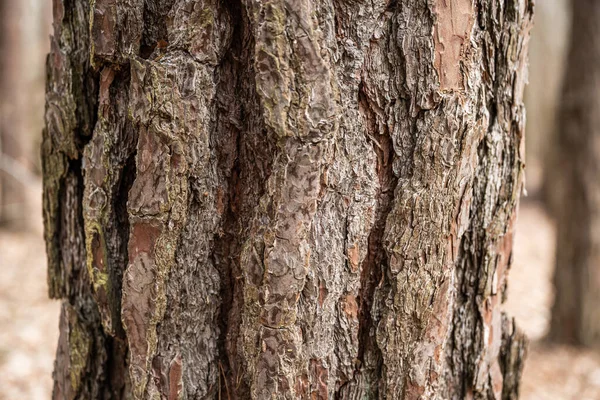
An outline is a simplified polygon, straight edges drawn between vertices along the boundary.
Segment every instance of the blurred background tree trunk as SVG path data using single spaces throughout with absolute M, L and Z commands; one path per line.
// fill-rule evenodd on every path
M 7 30 L 8 18 L 7 19 L 8 11 L 6 0 L 0 0 L 0 18 L 2 23 L 1 26 L 2 28 L 0 32 L 0 158 L 4 153 L 3 147 L 4 139 L 4 132 L 5 130 L 3 112 L 3 103 L 5 80 L 3 77 L 6 75 L 6 70 L 8 66 L 7 55 L 7 42 L 3 39 L 6 35 L 5 31 Z M 0 222 L 5 219 L 4 214 L 7 212 L 4 210 L 6 185 L 4 173 L 0 168 Z
M 54 399 L 194 398 L 209 399 L 360 399 L 516 399 L 526 340 L 501 309 L 511 259 L 513 230 L 523 173 L 524 89 L 527 47 L 533 4 L 529 0 L 343 1 L 95 0 L 55 0 L 54 35 L 48 65 L 46 124 L 43 142 L 44 210 L 50 296 L 63 299 L 55 373 Z
M 534 30 L 530 43 L 528 84 L 525 90 L 525 102 L 527 114 L 526 138 L 527 136 L 526 183 L 528 199 L 544 201 L 549 213 L 557 205 L 556 177 L 556 154 L 558 150 L 556 145 L 559 120 L 559 108 L 569 34 L 570 18 L 570 0 L 543 0 L 536 2 Z
M 31 185 L 39 185 L 36 175 L 40 170 L 39 152 L 40 135 L 43 125 L 44 81 L 43 66 L 48 47 L 50 10 L 48 4 L 39 5 L 19 0 L 0 0 L 2 22 L 0 36 L 0 223 L 10 225 L 14 228 L 29 228 L 31 201 L 37 204 L 37 199 L 31 199 Z
M 573 0 L 572 5 L 572 29 L 561 104 L 556 160 L 554 190 L 559 195 L 560 205 L 556 211 L 558 234 L 555 278 L 556 297 L 552 313 L 550 338 L 558 341 L 575 343 L 600 348 L 600 106 L 600 2 L 593 0 Z

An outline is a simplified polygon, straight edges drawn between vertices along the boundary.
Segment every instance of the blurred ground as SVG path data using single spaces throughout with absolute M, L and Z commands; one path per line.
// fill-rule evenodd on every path
M 30 189 L 33 193 L 27 194 L 27 198 L 32 199 L 28 207 L 32 216 L 37 216 L 28 219 L 29 230 L 21 232 L 0 229 L 0 400 L 35 399 L 49 399 L 52 388 L 51 375 L 58 334 L 59 301 L 48 300 L 46 276 L 45 247 L 42 237 L 41 204 L 41 186 L 38 182 Z
M 525 200 L 521 206 L 515 242 L 515 262 L 510 274 L 508 301 L 504 308 L 517 319 L 518 324 L 528 335 L 532 341 L 524 373 L 521 398 L 527 400 L 600 400 L 600 357 L 591 352 L 564 346 L 550 346 L 540 341 L 546 333 L 552 296 L 551 282 L 554 248 L 554 227 L 538 203 Z M 27 399 L 49 399 L 52 385 L 51 377 L 55 348 L 58 337 L 59 302 L 47 299 L 44 246 L 41 235 L 41 218 L 38 218 L 30 233 L 20 233 L 0 230 L 0 400 Z
M 528 336 L 531 342 L 524 372 L 521 393 L 521 398 L 525 400 L 600 400 L 600 356 L 588 350 L 582 350 L 567 346 L 551 345 L 542 341 L 548 327 L 553 296 L 551 283 L 553 270 L 554 244 L 555 227 L 539 203 L 525 199 L 520 206 L 514 252 L 514 264 L 509 274 L 508 299 L 505 307 L 509 314 L 515 317 L 518 325 Z

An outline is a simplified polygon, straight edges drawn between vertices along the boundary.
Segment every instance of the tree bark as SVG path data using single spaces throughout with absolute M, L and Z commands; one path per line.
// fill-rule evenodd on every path
M 555 192 L 560 195 L 560 206 L 557 212 L 557 227 L 558 231 L 555 279 L 556 294 L 551 323 L 550 338 L 558 341 L 576 343 L 600 349 L 600 275 L 600 220 L 597 216 L 600 211 L 600 185 L 600 156 L 598 152 L 600 137 L 600 94 L 597 89 L 600 82 L 600 43 L 598 39 L 600 32 L 598 21 L 600 17 L 600 3 L 589 0 L 577 0 L 572 2 L 572 30 L 560 114 L 560 126 L 557 146 L 560 150 L 556 155 L 559 172 Z
M 517 397 L 526 339 L 500 310 L 511 259 L 513 228 L 523 172 L 523 90 L 532 3 L 527 0 L 378 1 L 322 0 L 172 0 L 168 1 L 138 0 L 54 0 L 55 34 L 48 63 L 47 126 L 44 137 L 44 208 L 51 297 L 64 299 L 55 372 L 55 398 L 216 399 L 508 399 Z

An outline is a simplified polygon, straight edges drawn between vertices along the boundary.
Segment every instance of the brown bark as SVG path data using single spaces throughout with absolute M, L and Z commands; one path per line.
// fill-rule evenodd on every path
M 579 343 L 588 346 L 600 348 L 600 314 L 598 306 L 600 302 L 600 220 L 596 217 L 600 211 L 600 202 L 598 198 L 600 177 L 600 157 L 598 153 L 598 142 L 600 138 L 600 94 L 598 90 L 600 83 L 600 40 L 600 27 L 598 23 L 600 16 L 600 3 L 589 0 L 577 0 L 572 2 L 572 31 L 561 104 L 557 159 L 557 180 L 555 192 L 561 195 L 560 206 L 556 212 L 558 235 L 557 242 L 556 269 L 554 279 L 556 294 L 552 315 L 550 338 L 558 341 Z
M 401 398 L 408 399 L 517 398 L 525 339 L 500 309 L 511 258 L 512 228 L 521 187 L 524 115 L 522 101 L 528 33 L 532 9 L 530 1 L 453 0 L 376 2 L 287 0 L 267 1 L 174 0 L 168 1 L 96 0 L 90 8 L 85 0 L 56 1 L 53 49 L 48 62 L 47 127 L 44 140 L 45 216 L 51 295 L 65 299 L 55 377 L 55 398 L 324 399 Z

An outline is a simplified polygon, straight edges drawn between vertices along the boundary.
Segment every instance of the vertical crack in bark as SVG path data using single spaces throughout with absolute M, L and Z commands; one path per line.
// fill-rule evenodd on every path
M 137 134 L 128 118 L 128 91 L 130 80 L 128 71 L 117 71 L 111 66 L 105 66 L 101 72 L 100 83 L 98 116 L 93 135 L 84 152 L 84 178 L 83 213 L 86 238 L 86 263 L 105 331 L 109 334 L 124 339 L 124 334 L 121 322 L 121 300 L 122 276 L 128 261 L 126 248 L 129 237 L 129 225 L 125 210 L 128 198 L 128 192 L 135 177 L 135 166 L 130 166 L 134 159 Z
M 240 257 L 245 242 L 250 234 L 249 229 L 257 208 L 257 199 L 264 195 L 274 156 L 274 147 L 266 133 L 260 110 L 260 102 L 256 90 L 253 64 L 254 58 L 255 40 L 241 2 L 225 2 L 235 24 L 231 46 L 219 70 L 219 86 L 217 98 L 217 127 L 212 141 L 217 157 L 217 169 L 221 184 L 218 190 L 218 211 L 222 216 L 222 223 L 216 236 L 213 257 L 221 278 L 221 294 L 219 352 L 219 392 L 223 398 L 240 399 L 250 398 L 250 389 L 245 373 L 245 368 L 240 357 L 240 329 L 245 301 L 242 286 L 240 282 L 245 267 Z
M 366 129 L 367 141 L 372 142 L 373 148 L 377 156 L 377 175 L 379 183 L 377 197 L 377 208 L 375 214 L 375 220 L 368 237 L 368 250 L 361 267 L 359 313 L 359 340 L 357 373 L 365 374 L 367 382 L 374 387 L 373 395 L 377 396 L 379 383 L 378 382 L 381 372 L 381 352 L 375 340 L 375 331 L 376 327 L 373 320 L 372 308 L 376 286 L 381 282 L 383 270 L 387 262 L 387 255 L 382 244 L 385 227 L 388 215 L 391 210 L 397 179 L 392 170 L 394 153 L 393 146 L 387 127 L 379 127 L 377 118 L 361 85 L 359 87 L 359 108 L 362 112 L 366 120 Z
M 143 29 L 140 42 L 140 58 L 149 59 L 156 49 L 164 51 L 168 44 L 168 37 L 167 22 L 168 16 L 176 0 L 144 0 L 143 11 Z
M 396 180 L 392 172 L 393 148 L 389 128 L 394 125 L 393 118 L 384 117 L 395 97 L 375 78 L 388 72 L 387 58 L 379 52 L 388 42 L 389 19 L 393 12 L 386 1 L 363 3 L 335 1 L 334 29 L 336 42 L 333 47 L 340 56 L 336 60 L 335 67 L 343 116 L 340 121 L 340 134 L 336 142 L 336 152 L 333 165 L 327 172 L 326 195 L 319 219 L 327 222 L 331 217 L 326 203 L 336 203 L 337 192 L 346 206 L 336 211 L 345 219 L 344 243 L 347 269 L 339 271 L 340 278 L 323 268 L 327 292 L 327 299 L 342 289 L 343 294 L 339 299 L 339 309 L 333 341 L 337 358 L 328 359 L 329 385 L 336 388 L 328 393 L 337 399 L 372 398 L 379 396 L 379 379 L 381 371 L 381 353 L 375 340 L 376 316 L 373 312 L 374 291 L 380 281 L 382 269 L 388 260 L 382 249 L 382 237 Z M 328 243 L 336 236 L 323 230 L 336 230 L 336 225 L 319 221 L 323 226 L 316 239 Z M 322 259 L 317 259 L 317 265 L 328 265 L 334 248 L 323 251 Z M 352 176 L 352 183 L 347 186 L 343 183 L 347 176 Z M 327 320 L 322 317 L 322 325 L 316 329 L 326 329 Z
M 121 315 L 120 302 L 122 294 L 122 281 L 125 268 L 129 259 L 128 251 L 128 239 L 130 235 L 130 227 L 127 209 L 127 204 L 130 191 L 136 176 L 136 167 L 135 163 L 136 153 L 135 148 L 126 159 L 120 174 L 120 180 L 118 186 L 118 190 L 115 197 L 115 204 L 114 208 L 115 212 L 116 231 L 118 232 L 120 245 L 118 251 L 122 258 L 119 263 L 119 268 L 114 270 L 111 279 L 115 284 L 116 291 L 115 296 L 119 304 L 117 317 L 118 321 L 117 337 L 121 340 L 125 341 L 125 335 L 121 320 Z
M 217 360 L 219 378 L 213 392 L 225 399 L 247 398 L 249 389 L 241 378 L 237 360 L 237 341 L 240 318 L 240 311 L 243 301 L 240 289 L 237 283 L 240 274 L 239 255 L 241 248 L 240 235 L 250 216 L 243 210 L 248 208 L 244 203 L 241 175 L 246 175 L 246 184 L 252 185 L 257 183 L 260 179 L 251 175 L 251 165 L 242 166 L 245 156 L 242 147 L 247 139 L 250 127 L 244 117 L 248 107 L 246 96 L 240 95 L 253 89 L 251 77 L 245 77 L 249 63 L 248 54 L 251 41 L 239 1 L 225 2 L 234 24 L 231 44 L 218 71 L 219 79 L 216 104 L 217 120 L 211 143 L 215 150 L 217 171 L 221 183 L 217 191 L 217 210 L 221 215 L 221 224 L 215 238 L 211 256 L 219 273 L 221 285 L 218 325 L 220 331 L 218 340 L 219 356 Z

